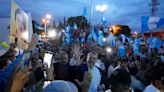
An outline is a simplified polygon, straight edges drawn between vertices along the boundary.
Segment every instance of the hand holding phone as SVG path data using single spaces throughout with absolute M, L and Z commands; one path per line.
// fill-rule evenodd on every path
M 19 65 L 20 63 L 20 68 L 19 66 L 18 71 L 21 70 L 22 70 L 29 67 L 30 65 L 30 60 L 32 52 L 33 51 L 24 51 L 20 62 Z
M 51 61 L 53 54 L 50 52 L 46 52 L 44 56 L 44 62 L 48 67 L 48 69 L 49 67 L 50 69 Z

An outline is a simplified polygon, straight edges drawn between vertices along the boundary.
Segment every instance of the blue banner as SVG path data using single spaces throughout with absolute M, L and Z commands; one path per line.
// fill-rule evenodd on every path
M 164 18 L 154 17 L 143 16 L 141 19 L 141 26 L 142 32 L 150 32 L 150 30 L 154 31 L 158 31 L 163 28 L 164 28 Z

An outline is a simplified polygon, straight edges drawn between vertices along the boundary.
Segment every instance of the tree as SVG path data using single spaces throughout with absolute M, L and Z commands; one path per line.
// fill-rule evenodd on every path
M 72 17 L 68 18 L 68 21 L 67 21 L 70 26 L 74 26 L 73 25 L 75 21 L 79 29 L 83 29 L 89 26 L 89 23 L 88 25 L 86 17 L 82 16 L 75 16 L 77 17 Z
M 125 25 L 114 25 L 116 26 L 112 27 L 112 30 L 110 31 L 112 31 L 114 35 L 119 36 L 121 34 L 126 34 L 124 35 L 129 36 L 131 32 L 131 28 L 130 30 L 129 26 Z

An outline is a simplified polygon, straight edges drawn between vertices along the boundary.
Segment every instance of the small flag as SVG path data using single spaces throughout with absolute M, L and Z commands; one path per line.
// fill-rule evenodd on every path
M 83 13 L 83 16 L 87 18 L 87 10 L 85 6 Z
M 102 25 L 105 25 L 106 24 L 106 20 L 104 16 L 102 16 L 101 21 Z
M 76 22 L 74 22 L 73 27 L 73 29 L 77 30 L 78 28 Z

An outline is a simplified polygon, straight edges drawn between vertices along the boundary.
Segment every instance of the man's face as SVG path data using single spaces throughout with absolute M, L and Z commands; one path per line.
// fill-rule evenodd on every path
M 76 63 L 80 63 L 80 56 L 74 56 L 74 59 L 78 62 Z
M 23 32 L 25 29 L 23 25 L 23 20 L 24 22 L 23 17 L 21 14 L 17 14 L 16 17 L 16 22 L 15 20 L 16 27 L 16 31 L 21 32 Z
M 121 66 L 123 67 L 127 67 L 128 65 L 128 63 L 124 61 L 125 62 L 121 62 Z
M 95 63 L 97 59 L 95 56 L 92 55 L 91 54 L 87 63 L 90 68 L 94 67 Z
M 63 57 L 62 55 L 62 59 L 61 57 L 60 63 L 65 64 L 67 64 L 68 60 L 68 55 L 64 55 Z

